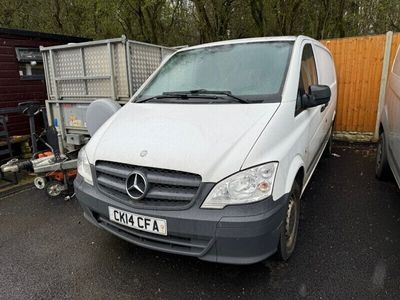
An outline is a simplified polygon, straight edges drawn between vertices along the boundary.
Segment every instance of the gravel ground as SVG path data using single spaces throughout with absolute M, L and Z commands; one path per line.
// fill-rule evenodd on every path
M 62 199 L 48 200 L 41 191 L 32 189 L 21 191 L 0 199 L 0 299 L 53 298 L 105 299 L 110 298 L 167 298 L 176 299 L 199 298 L 251 298 L 274 299 L 305 298 L 314 299 L 350 298 L 358 299 L 379 298 L 400 299 L 400 192 L 394 181 L 380 182 L 374 178 L 374 152 L 372 146 L 353 146 L 339 145 L 333 149 L 339 156 L 321 160 L 302 200 L 302 218 L 297 249 L 288 263 L 282 263 L 272 258 L 262 263 L 249 266 L 233 266 L 208 263 L 192 258 L 166 254 L 137 247 L 93 226 L 86 221 L 76 200 L 66 202 Z

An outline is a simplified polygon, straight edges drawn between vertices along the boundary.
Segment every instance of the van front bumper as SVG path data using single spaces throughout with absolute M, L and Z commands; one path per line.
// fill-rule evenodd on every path
M 281 229 L 287 206 L 288 194 L 275 201 L 270 198 L 251 204 L 232 206 L 227 207 L 221 210 L 200 208 L 201 202 L 199 201 L 189 208 L 184 210 L 171 210 L 137 209 L 106 196 L 95 187 L 85 183 L 79 175 L 74 182 L 75 192 L 80 204 L 83 208 L 85 218 L 95 225 L 108 231 L 117 236 L 134 244 L 155 250 L 171 253 L 192 256 L 208 261 L 233 264 L 250 264 L 259 262 L 274 254 L 277 249 Z M 108 218 L 108 210 L 109 206 L 141 215 L 165 219 L 168 227 L 168 236 L 162 236 L 137 230 L 114 223 Z

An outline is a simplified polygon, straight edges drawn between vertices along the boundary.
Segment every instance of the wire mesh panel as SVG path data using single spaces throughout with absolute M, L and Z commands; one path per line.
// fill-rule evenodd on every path
M 46 78 L 46 83 L 48 90 L 48 96 L 50 99 L 54 99 L 54 91 L 55 87 L 54 76 L 54 70 L 52 66 L 51 68 L 50 54 L 49 50 L 48 52 L 43 52 L 42 54 L 44 57 L 43 61 L 44 63 L 44 67 L 46 71 L 45 75 L 49 77 Z
M 49 90 L 49 98 L 62 101 L 74 98 L 83 98 L 91 100 L 101 97 L 109 97 L 116 100 L 127 101 L 133 94 L 157 68 L 164 59 L 173 53 L 174 49 L 122 39 L 118 39 L 90 42 L 79 44 L 42 48 L 42 53 L 45 58 L 46 64 L 47 83 Z
M 99 98 L 100 97 L 111 97 L 111 92 L 110 79 L 94 79 L 92 80 L 88 80 L 87 83 L 87 95 Z
M 151 74 L 155 71 L 162 61 L 162 57 L 161 48 L 155 46 L 143 44 L 138 43 L 130 42 L 130 52 L 132 79 L 132 87 L 133 93 L 142 85 Z
M 54 100 L 56 94 L 59 100 L 75 97 L 103 97 L 111 97 L 110 81 L 112 77 L 110 63 L 111 57 L 107 42 L 90 46 L 86 46 L 70 48 L 68 44 L 65 49 L 61 47 L 52 50 L 52 55 L 50 51 L 46 51 L 42 54 L 46 57 L 47 65 L 46 65 L 50 90 L 50 98 Z
M 55 74 L 57 78 L 72 78 L 83 75 L 82 68 L 80 53 L 80 49 L 69 49 L 65 50 L 59 51 L 54 51 Z
M 157 68 L 164 59 L 175 51 L 174 49 L 127 40 L 123 36 L 122 38 L 60 46 L 42 47 L 41 49 L 45 64 L 46 82 L 49 94 L 48 111 L 49 123 L 60 127 L 65 147 L 72 146 L 67 143 L 69 135 L 87 135 L 85 116 L 86 109 L 90 102 L 99 98 L 110 98 L 124 104 L 133 94 Z
M 107 45 L 98 45 L 100 46 L 95 46 L 83 48 L 84 58 L 84 64 L 85 68 L 86 76 L 105 76 L 110 75 L 110 62 L 109 64 L 110 57 L 108 51 Z
M 76 96 L 80 96 L 85 94 L 85 85 L 83 81 L 81 80 L 63 80 L 57 82 L 57 89 L 59 97 Z

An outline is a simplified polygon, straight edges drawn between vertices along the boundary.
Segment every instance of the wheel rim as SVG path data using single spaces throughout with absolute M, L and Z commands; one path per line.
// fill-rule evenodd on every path
M 62 188 L 60 184 L 53 184 L 49 186 L 47 191 L 49 195 L 54 197 L 60 195 L 60 194 L 62 190 Z
M 292 249 L 292 246 L 293 248 L 295 242 L 298 223 L 298 205 L 293 195 L 292 195 L 289 200 L 288 209 L 286 219 L 285 233 L 286 237 L 286 245 L 287 249 Z

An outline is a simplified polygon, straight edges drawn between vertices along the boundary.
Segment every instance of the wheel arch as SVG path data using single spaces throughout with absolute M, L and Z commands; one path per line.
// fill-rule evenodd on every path
M 303 165 L 302 168 L 301 166 L 297 173 L 294 182 L 295 180 L 298 184 L 301 192 L 303 187 L 304 181 L 304 179 L 305 173 Z
M 302 191 L 305 179 L 305 171 L 304 162 L 301 156 L 300 155 L 296 155 L 292 161 L 290 165 L 289 169 L 285 186 L 285 192 L 288 193 L 291 191 L 293 183 L 296 181 L 299 185 L 301 191 Z

